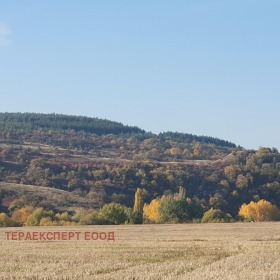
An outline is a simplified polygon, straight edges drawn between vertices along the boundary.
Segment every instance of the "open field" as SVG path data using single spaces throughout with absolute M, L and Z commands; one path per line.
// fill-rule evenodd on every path
M 232 224 L 192 224 L 170 225 L 134 225 L 112 226 L 60 227 L 52 227 L 4 228 L 0 229 L 0 279 L 195 279 L 221 279 L 225 280 L 244 279 L 280 279 L 280 223 L 236 223 Z M 5 231 L 48 231 L 115 232 L 116 241 L 93 240 L 89 241 L 80 240 L 64 241 L 20 241 L 6 240 Z

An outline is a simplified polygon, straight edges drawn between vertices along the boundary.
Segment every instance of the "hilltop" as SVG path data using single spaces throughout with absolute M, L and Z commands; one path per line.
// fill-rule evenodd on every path
M 59 131 L 64 130 L 85 131 L 83 132 L 98 134 L 98 135 L 105 134 L 138 133 L 144 133 L 145 131 L 137 127 L 127 126 L 120 123 L 98 118 L 92 118 L 84 116 L 76 116 L 59 114 L 23 113 L 0 113 L 0 129 L 4 130 L 8 129 L 23 130 L 36 130 L 40 129 L 47 130 L 54 130 Z

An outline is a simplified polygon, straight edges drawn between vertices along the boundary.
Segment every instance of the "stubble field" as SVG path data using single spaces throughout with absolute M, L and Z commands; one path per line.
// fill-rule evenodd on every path
M 134 225 L 112 226 L 60 227 L 50 227 L 0 228 L 0 279 L 191 279 L 195 280 L 208 279 L 221 279 L 225 280 L 244 279 L 265 279 L 269 280 L 280 279 L 280 223 L 235 223 L 231 224 L 192 224 L 170 225 Z M 98 240 L 32 241 L 6 240 L 5 230 L 30 232 L 36 231 L 55 232 L 61 231 L 68 232 L 114 232 L 116 241 Z

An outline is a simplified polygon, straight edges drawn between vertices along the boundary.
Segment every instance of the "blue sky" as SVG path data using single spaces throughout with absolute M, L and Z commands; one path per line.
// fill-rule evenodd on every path
M 163 131 L 176 131 L 217 137 L 228 140 L 247 148 L 257 148 L 261 146 L 276 147 L 280 150 L 280 121 L 279 117 L 280 93 L 280 1 L 238 0 L 154 0 L 132 1 L 126 0 L 90 1 L 54 0 L 46 1 L 17 0 L 0 2 L 0 112 L 25 112 L 60 113 L 104 118 L 137 126 L 156 133 Z

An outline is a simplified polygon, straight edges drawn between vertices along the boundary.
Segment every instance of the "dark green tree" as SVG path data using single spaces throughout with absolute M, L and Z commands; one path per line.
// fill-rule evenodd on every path
M 160 218 L 159 222 L 162 223 L 177 223 L 186 221 L 189 217 L 188 216 L 188 206 L 187 201 L 179 197 L 175 197 L 170 195 L 171 196 L 163 197 L 161 200 L 159 210 L 159 214 Z

